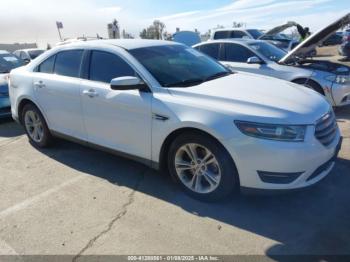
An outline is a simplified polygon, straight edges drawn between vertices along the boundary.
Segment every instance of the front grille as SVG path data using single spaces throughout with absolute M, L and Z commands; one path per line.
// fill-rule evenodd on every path
M 323 145 L 327 146 L 331 144 L 334 140 L 336 138 L 337 130 L 337 125 L 336 118 L 333 112 L 333 110 L 325 115 L 319 120 L 317 121 L 315 131 L 315 136 Z

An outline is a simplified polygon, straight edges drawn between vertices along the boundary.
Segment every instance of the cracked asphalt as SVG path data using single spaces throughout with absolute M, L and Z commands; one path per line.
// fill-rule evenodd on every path
M 273 259 L 275 255 L 296 254 L 327 255 L 332 254 L 350 254 L 350 106 L 336 110 L 337 118 L 344 137 L 343 147 L 335 168 L 331 174 L 317 185 L 304 191 L 285 195 L 265 196 L 234 196 L 226 201 L 208 204 L 199 202 L 188 197 L 178 189 L 167 175 L 156 172 L 138 163 L 58 139 L 55 147 L 43 150 L 36 149 L 30 145 L 21 127 L 11 121 L 0 121 L 0 255 L 71 255 L 70 261 L 80 261 L 84 255 L 143 254 L 240 254 L 267 255 Z

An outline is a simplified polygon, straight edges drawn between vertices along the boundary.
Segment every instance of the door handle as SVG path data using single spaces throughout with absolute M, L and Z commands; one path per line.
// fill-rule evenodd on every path
M 89 89 L 91 90 L 85 90 L 84 89 L 83 94 L 89 96 L 90 98 L 97 97 L 98 95 L 98 93 L 93 89 Z
M 34 86 L 38 88 L 42 88 L 46 86 L 43 82 L 44 81 L 36 81 L 38 82 L 34 82 Z

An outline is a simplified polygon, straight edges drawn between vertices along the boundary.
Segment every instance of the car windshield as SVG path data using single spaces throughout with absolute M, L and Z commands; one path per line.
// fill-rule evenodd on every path
M 252 35 L 254 39 L 257 39 L 262 35 L 264 34 L 259 30 L 255 29 L 248 29 L 247 31 Z
M 31 59 L 34 59 L 40 55 L 45 51 L 43 50 L 30 50 L 32 51 L 28 51 L 28 53 Z
M 14 55 L 9 53 L 0 53 L 0 73 L 8 73 L 13 69 L 18 67 L 24 65 L 23 61 Z
M 191 48 L 180 45 L 165 45 L 163 46 L 157 46 L 134 49 L 129 51 L 153 76 L 163 87 L 186 87 L 201 84 L 201 83 L 231 74 L 231 72 L 223 66 L 211 58 Z
M 281 49 L 276 47 L 275 46 L 265 42 L 255 42 L 257 43 L 252 43 L 248 45 L 262 55 L 271 60 L 277 62 L 283 58 L 287 53 Z

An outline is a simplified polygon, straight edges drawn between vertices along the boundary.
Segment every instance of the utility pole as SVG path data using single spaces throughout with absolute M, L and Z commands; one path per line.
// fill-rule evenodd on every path
M 56 21 L 56 25 L 58 32 L 60 40 L 62 41 L 62 37 L 60 29 L 63 29 L 63 23 L 61 22 Z

